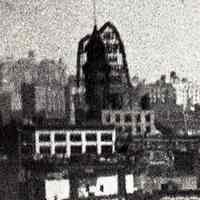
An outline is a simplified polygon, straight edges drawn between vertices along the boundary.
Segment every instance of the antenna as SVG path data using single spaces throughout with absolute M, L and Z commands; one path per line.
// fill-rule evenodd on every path
M 94 26 L 98 25 L 97 24 L 97 20 L 96 11 L 96 0 L 92 0 L 93 2 L 93 12 Z

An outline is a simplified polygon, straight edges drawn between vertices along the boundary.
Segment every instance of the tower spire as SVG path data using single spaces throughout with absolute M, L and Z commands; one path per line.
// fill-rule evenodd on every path
M 97 22 L 96 9 L 96 0 L 92 0 L 93 2 L 93 14 L 94 26 L 97 26 Z

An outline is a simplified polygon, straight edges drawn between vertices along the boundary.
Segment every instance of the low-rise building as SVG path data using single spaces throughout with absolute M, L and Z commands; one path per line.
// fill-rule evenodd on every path
M 147 94 L 149 94 L 150 102 L 151 105 L 158 104 L 169 104 L 173 105 L 176 104 L 176 92 L 174 88 L 171 83 L 169 83 L 163 82 L 159 80 L 160 81 L 154 82 L 156 83 L 147 84 L 145 89 Z
M 116 135 L 114 126 L 106 126 L 82 127 L 68 126 L 70 127 L 56 128 L 39 128 L 31 130 L 23 130 L 22 138 L 22 149 L 24 154 L 29 153 L 33 156 L 40 158 L 47 157 L 51 157 L 55 156 L 63 158 L 69 158 L 72 156 L 79 156 L 83 154 L 106 155 L 112 155 L 115 151 L 115 143 Z M 26 149 L 29 148 L 29 150 Z
M 154 125 L 154 112 L 150 110 L 141 110 L 137 109 L 139 110 L 103 110 L 102 113 L 102 121 L 103 125 L 115 125 L 117 133 L 117 134 L 120 133 L 124 132 L 125 133 L 129 133 L 133 135 L 142 135 L 146 136 L 151 135 L 156 133 L 156 129 Z

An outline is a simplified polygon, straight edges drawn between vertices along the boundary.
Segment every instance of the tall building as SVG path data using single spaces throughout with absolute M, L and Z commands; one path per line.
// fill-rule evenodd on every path
M 119 33 L 115 26 L 111 22 L 107 22 L 100 28 L 98 32 L 104 44 L 105 48 L 105 54 L 107 63 L 111 68 L 109 77 L 110 81 L 109 92 L 109 104 L 108 104 L 111 109 L 119 109 L 126 108 L 126 109 L 131 107 L 130 96 L 129 91 L 131 87 L 125 51 L 124 46 Z M 89 41 L 90 41 L 91 35 L 87 35 L 82 39 L 80 40 L 78 48 L 77 63 L 77 83 L 79 86 L 80 80 L 85 79 L 85 75 L 83 72 L 83 67 L 87 61 L 88 56 L 86 48 Z
M 83 66 L 83 70 L 85 86 L 86 91 L 85 98 L 86 102 L 88 106 L 87 116 L 87 120 L 97 120 L 97 121 L 101 120 L 101 110 L 109 107 L 109 92 L 110 82 L 109 77 L 111 69 L 110 65 L 108 65 L 106 60 L 105 53 L 105 47 L 103 42 L 99 34 L 96 26 L 94 26 L 94 29 L 89 41 L 86 46 L 87 60 L 85 64 Z

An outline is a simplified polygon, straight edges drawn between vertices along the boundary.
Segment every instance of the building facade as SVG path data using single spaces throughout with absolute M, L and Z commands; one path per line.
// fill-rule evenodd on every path
M 150 98 L 150 101 L 151 105 L 160 104 L 172 104 L 170 105 L 176 104 L 176 92 L 172 85 L 172 84 L 164 82 L 158 81 L 156 83 L 148 84 L 146 86 L 146 93 L 148 93 Z
M 83 129 L 79 128 L 59 130 L 35 130 L 35 153 L 42 156 L 50 156 L 50 157 L 55 155 L 68 158 L 73 155 L 90 154 L 98 155 L 105 154 L 113 154 L 115 151 L 115 128 L 104 127 L 95 129 L 96 128 L 85 128 Z
M 190 110 L 195 104 L 200 104 L 200 85 L 194 82 L 192 82 L 185 80 L 183 80 L 178 82 L 174 84 L 173 85 L 174 89 L 175 87 L 176 95 L 177 99 L 176 102 L 178 105 L 182 105 L 185 109 L 187 106 Z
M 102 113 L 102 121 L 103 125 L 115 125 L 118 134 L 123 133 L 129 133 L 133 135 L 141 135 L 146 136 L 151 135 L 156 133 L 156 129 L 154 125 L 154 112 L 152 111 L 147 111 L 135 110 L 137 111 L 132 110 L 128 111 L 118 110 L 103 110 Z

